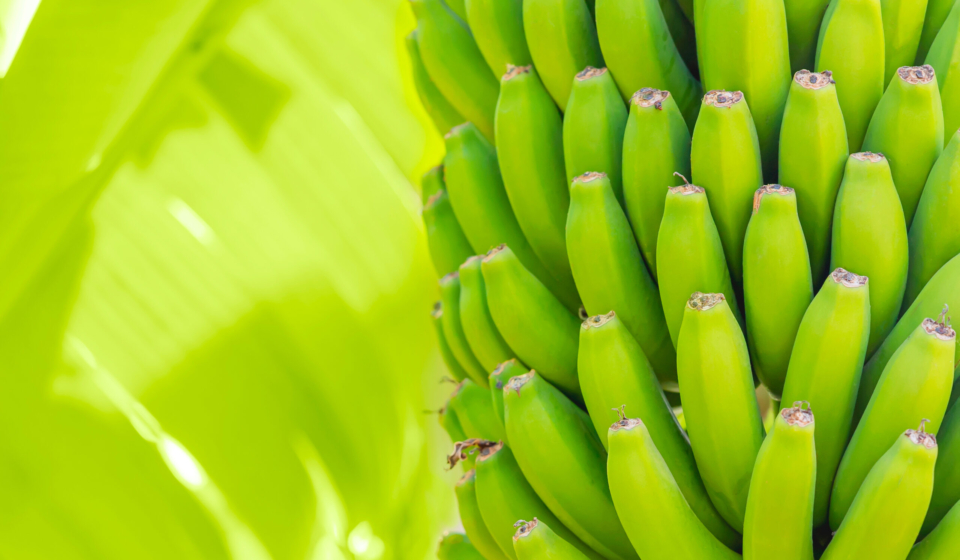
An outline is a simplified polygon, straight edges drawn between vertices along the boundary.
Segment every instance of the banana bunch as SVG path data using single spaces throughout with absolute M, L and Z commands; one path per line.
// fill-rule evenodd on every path
M 419 98 L 445 139 L 445 159 L 422 178 L 423 218 L 442 297 L 432 312 L 441 352 L 456 386 L 439 417 L 454 446 L 448 464 L 466 470 L 455 490 L 464 534 L 447 534 L 438 551 L 440 559 L 847 560 L 956 560 L 960 555 L 960 353 L 948 310 L 960 308 L 960 4 L 953 0 L 410 0 L 418 26 L 406 41 Z

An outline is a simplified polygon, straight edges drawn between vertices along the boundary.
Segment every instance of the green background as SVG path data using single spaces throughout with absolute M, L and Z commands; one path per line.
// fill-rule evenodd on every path
M 326 559 L 430 558 L 441 530 L 456 528 L 452 484 L 458 475 L 442 468 L 449 442 L 431 413 L 443 402 L 442 368 L 428 312 L 437 294 L 420 220 L 416 178 L 441 158 L 442 143 L 415 98 L 402 41 L 414 23 L 404 0 L 0 0 L 0 558 Z

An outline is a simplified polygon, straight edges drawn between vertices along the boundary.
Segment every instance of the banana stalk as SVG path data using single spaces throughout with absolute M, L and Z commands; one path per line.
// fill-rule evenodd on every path
M 479 386 L 470 379 L 466 379 L 457 385 L 448 402 L 447 407 L 454 412 L 466 437 L 483 439 L 502 440 L 505 434 L 504 426 L 496 414 L 491 402 L 488 389 Z
M 472 469 L 467 471 L 455 486 L 455 491 L 461 523 L 468 538 L 484 559 L 489 560 L 504 560 L 508 557 L 503 553 L 482 519 L 476 493 L 476 471 Z
M 441 277 L 455 271 L 464 260 L 472 255 L 472 248 L 458 222 L 447 194 L 445 190 L 441 189 L 434 193 L 423 208 L 422 217 L 425 226 L 428 246 L 435 271 Z
M 927 6 L 927 0 L 881 0 L 881 11 L 883 22 L 883 32 L 885 47 L 885 83 L 889 84 L 891 79 L 895 78 L 899 68 L 913 65 L 916 58 Z
M 960 556 L 960 501 L 957 501 L 932 532 L 921 541 L 913 546 L 906 560 L 952 560 Z M 936 496 L 936 489 L 933 495 Z
M 486 289 L 481 270 L 482 256 L 472 256 L 458 268 L 461 288 L 459 303 L 462 328 L 470 347 L 485 371 L 491 371 L 500 363 L 516 357 L 498 331 L 489 310 L 486 298 Z
M 437 554 L 438 560 L 484 560 L 484 558 L 474 546 L 471 541 L 462 534 L 458 533 L 444 533 L 438 545 Z
M 434 306 L 431 312 L 432 319 L 438 339 L 438 344 L 441 356 L 451 376 L 458 381 L 461 381 L 467 377 L 467 373 L 457 360 L 449 344 L 446 339 L 443 328 L 443 308 L 442 301 L 437 301 Z
M 817 41 L 822 20 L 830 0 L 784 0 L 790 63 L 792 71 L 797 72 L 805 69 L 814 67 Z
M 944 516 L 953 515 L 947 513 L 956 502 L 960 501 L 960 469 L 955 468 L 960 460 L 960 407 L 954 403 L 945 416 L 938 432 L 938 443 L 940 450 L 937 461 L 938 467 L 935 471 L 933 496 L 921 530 L 921 536 L 926 535 L 945 520 Z
M 943 116 L 945 139 L 945 144 L 960 125 L 960 11 L 954 2 L 953 7 L 923 60 L 924 64 L 931 65 L 935 70 L 943 108 Z
M 440 279 L 439 286 L 443 308 L 442 321 L 444 337 L 458 363 L 464 368 L 468 377 L 481 387 L 487 388 L 487 371 L 477 358 L 470 346 L 463 328 L 463 323 L 460 311 L 460 301 L 461 287 L 458 272 L 453 272 Z
M 508 65 L 518 66 L 532 64 L 532 59 L 526 41 L 523 26 L 522 0 L 465 0 L 466 19 L 479 49 L 494 75 L 499 76 L 508 71 Z
M 447 100 L 433 82 L 427 71 L 420 53 L 420 48 L 418 42 L 418 31 L 414 30 L 405 39 L 406 48 L 410 59 L 412 75 L 416 91 L 423 107 L 438 131 L 442 134 L 464 121 L 464 117 Z M 429 196 L 424 189 L 424 203 Z
M 926 4 L 926 11 L 922 27 L 921 35 L 914 64 L 920 64 L 924 62 L 931 46 L 955 4 L 955 0 L 928 0 Z
M 534 517 L 532 521 L 519 520 L 513 525 L 519 527 L 513 537 L 514 548 L 519 560 L 586 560 L 587 556 L 555 533 L 544 523 Z

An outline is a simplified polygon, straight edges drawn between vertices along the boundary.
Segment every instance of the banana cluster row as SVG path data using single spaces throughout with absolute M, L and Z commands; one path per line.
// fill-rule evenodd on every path
M 646 560 L 730 558 L 944 560 L 960 557 L 960 412 L 953 387 L 959 356 L 947 309 L 960 307 L 960 125 L 960 5 L 950 0 L 595 0 L 411 0 L 419 27 L 407 40 L 420 99 L 445 137 L 445 160 L 423 177 L 423 218 L 442 296 L 433 313 L 444 361 L 458 384 L 439 419 L 456 446 L 448 461 L 468 468 L 456 491 L 466 535 L 447 535 L 439 551 L 443 558 L 642 558 Z M 754 389 L 761 382 L 779 408 L 766 430 Z

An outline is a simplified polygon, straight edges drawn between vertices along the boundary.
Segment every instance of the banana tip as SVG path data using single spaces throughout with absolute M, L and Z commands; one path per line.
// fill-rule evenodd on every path
M 582 328 L 586 330 L 593 328 L 601 327 L 611 321 L 616 315 L 612 309 L 609 313 L 592 316 L 582 321 Z
M 591 66 L 588 66 L 576 74 L 576 81 L 585 81 L 602 75 L 607 72 L 607 67 L 601 67 L 599 68 Z
M 539 523 L 538 519 L 535 516 L 532 521 L 518 520 L 513 526 L 518 528 L 512 538 L 515 542 L 522 538 L 528 536 L 537 527 Z
M 703 98 L 703 104 L 720 108 L 728 108 L 733 106 L 742 101 L 744 97 L 742 91 L 711 90 L 706 93 Z
M 849 288 L 855 288 L 867 285 L 868 281 L 868 276 L 862 276 L 838 267 L 831 273 L 831 278 L 834 282 Z
M 780 413 L 783 419 L 790 425 L 800 427 L 808 426 L 814 422 L 814 417 L 808 401 L 797 401 L 793 403 L 793 407 L 783 409 Z
M 807 89 L 816 90 L 826 87 L 835 83 L 832 77 L 832 72 L 828 70 L 818 73 L 809 71 L 804 69 L 795 73 L 794 77 L 794 81 L 798 84 Z
M 921 66 L 905 66 L 898 68 L 898 75 L 901 80 L 910 84 L 921 85 L 929 83 L 935 78 L 935 69 L 930 65 L 926 64 Z
M 536 374 L 535 370 L 531 370 L 524 374 L 513 377 L 508 381 L 504 388 L 504 392 L 515 391 L 518 396 L 520 392 L 524 385 L 525 385 L 533 379 Z
M 716 306 L 725 300 L 724 294 L 720 293 L 710 293 L 694 292 L 689 299 L 687 303 L 687 308 L 698 311 L 706 311 Z
M 646 87 L 639 90 L 632 95 L 630 100 L 633 105 L 644 108 L 653 106 L 656 110 L 662 110 L 662 102 L 671 95 L 669 91 Z

